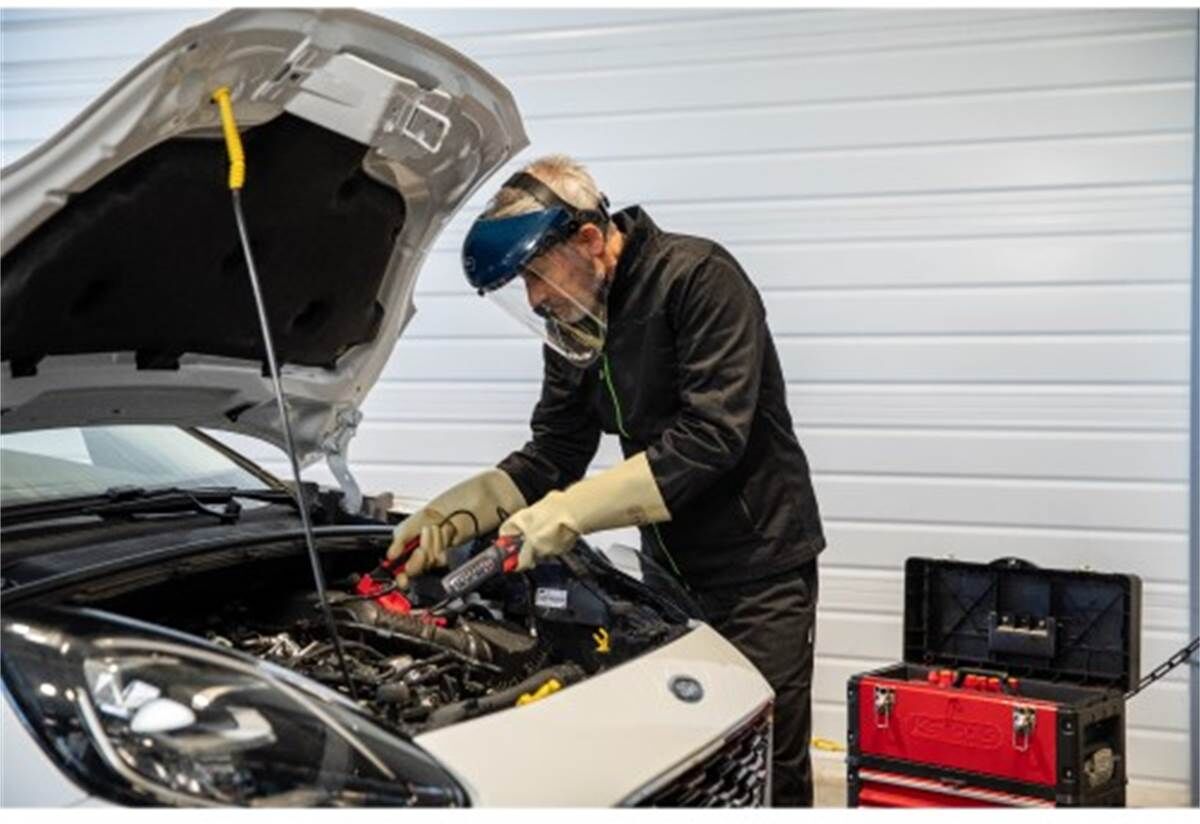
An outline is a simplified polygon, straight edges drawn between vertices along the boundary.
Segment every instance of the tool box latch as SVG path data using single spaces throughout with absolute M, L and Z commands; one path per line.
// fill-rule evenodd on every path
M 1023 752 L 1028 750 L 1030 741 L 1036 724 L 1036 711 L 1033 707 L 1021 705 L 1015 705 L 1012 710 L 1013 747 L 1018 751 Z
M 885 729 L 889 727 L 891 714 L 895 701 L 895 693 L 893 688 L 881 686 L 874 686 L 874 717 L 876 728 Z

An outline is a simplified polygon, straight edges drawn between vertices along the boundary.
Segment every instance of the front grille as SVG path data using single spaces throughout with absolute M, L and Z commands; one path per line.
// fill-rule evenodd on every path
M 769 800 L 767 795 L 771 761 L 772 718 L 770 705 L 725 739 L 715 751 L 636 802 L 637 807 L 708 807 L 731 808 L 766 806 Z

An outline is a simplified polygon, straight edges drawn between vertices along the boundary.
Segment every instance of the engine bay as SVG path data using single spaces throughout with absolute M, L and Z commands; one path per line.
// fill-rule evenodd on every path
M 353 698 L 364 711 L 385 726 L 410 736 L 538 700 L 677 638 L 696 614 L 688 601 L 622 573 L 600 553 L 582 541 L 572 552 L 522 573 L 506 575 L 433 615 L 427 608 L 441 600 L 440 572 L 414 578 L 405 594 L 411 611 L 393 611 L 381 599 L 355 591 L 361 575 L 376 565 L 388 545 L 377 538 L 339 539 L 322 542 L 322 562 L 328 582 L 327 596 L 353 687 L 347 684 L 313 588 L 311 573 L 300 546 L 263 547 L 253 553 L 228 551 L 191 559 L 187 569 L 106 578 L 103 587 L 77 591 L 69 600 L 176 629 L 299 674 Z M 452 563 L 465 561 L 478 547 L 462 547 L 451 554 Z

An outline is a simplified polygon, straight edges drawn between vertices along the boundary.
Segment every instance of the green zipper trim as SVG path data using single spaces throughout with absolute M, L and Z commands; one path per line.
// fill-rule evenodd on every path
M 606 352 L 602 356 L 602 366 L 604 379 L 608 389 L 614 406 L 618 429 L 621 435 L 631 439 L 631 437 L 624 427 L 622 410 L 612 381 L 611 372 L 609 361 Z
M 690 590 L 683 578 L 682 574 L 675 562 L 672 555 L 667 549 L 658 527 L 658 523 L 651 523 L 650 525 L 664 554 L 667 558 L 680 581 L 684 582 L 685 588 Z
M 604 380 L 613 403 L 618 429 L 621 435 L 628 439 L 632 439 L 623 424 L 623 416 L 620 404 L 612 379 L 610 366 L 607 353 L 602 353 L 602 368 Z M 659 530 L 657 522 L 650 525 L 664 554 L 677 576 L 682 582 L 683 576 L 666 545 Z

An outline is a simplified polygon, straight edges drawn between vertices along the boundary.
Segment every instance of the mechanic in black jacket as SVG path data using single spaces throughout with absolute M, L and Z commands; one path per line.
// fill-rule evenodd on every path
M 818 556 L 825 544 L 806 457 L 794 433 L 781 368 L 758 292 L 731 254 L 714 241 L 662 231 L 639 206 L 608 216 L 606 201 L 585 169 L 565 156 L 549 156 L 511 177 L 469 232 L 463 248 L 467 279 L 545 339 L 542 394 L 532 416 L 533 439 L 494 468 L 452 487 L 399 525 L 389 554 L 394 557 L 414 537 L 422 540 L 399 579 L 445 563 L 446 548 L 470 538 L 474 524 L 454 512 L 471 512 L 481 530 L 523 535 L 521 568 L 570 549 L 581 535 L 602 529 L 639 525 L 644 549 L 684 581 L 713 625 L 754 663 L 775 689 L 773 804 L 811 806 L 811 690 Z M 626 461 L 583 480 L 603 432 L 618 434 Z

